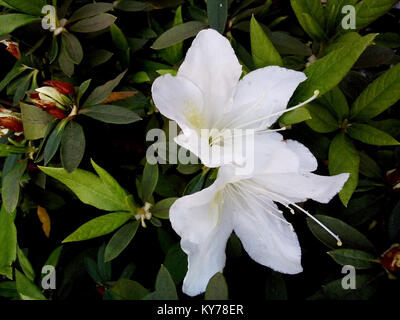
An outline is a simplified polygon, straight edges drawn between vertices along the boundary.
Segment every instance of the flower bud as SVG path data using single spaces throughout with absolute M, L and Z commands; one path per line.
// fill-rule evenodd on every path
M 39 93 L 35 92 L 30 94 L 29 93 L 29 97 L 36 106 L 45 111 L 55 118 L 59 119 L 63 119 L 67 116 L 63 109 L 58 108 L 57 103 L 53 100 L 48 99 L 46 100 L 42 100 Z
M 8 129 L 16 133 L 24 132 L 23 131 L 23 125 L 21 119 L 20 114 L 7 109 L 3 108 L 0 107 L 0 128 L 3 129 Z
M 394 273 L 396 273 L 400 271 L 400 244 L 393 244 L 389 249 L 382 254 L 380 261 L 383 267 L 388 271 Z
M 66 82 L 53 80 L 48 81 L 44 82 L 45 85 L 48 85 L 56 89 L 57 89 L 58 92 L 65 95 L 74 94 L 76 93 L 75 88 L 72 84 Z
M 386 180 L 387 184 L 393 192 L 394 191 L 400 191 L 400 169 L 398 168 L 396 169 L 394 169 L 387 171 L 386 176 Z

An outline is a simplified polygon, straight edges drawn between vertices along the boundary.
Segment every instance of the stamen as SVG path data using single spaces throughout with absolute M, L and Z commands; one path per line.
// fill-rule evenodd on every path
M 337 244 L 338 246 L 342 246 L 342 242 L 339 237 L 339 236 L 335 234 L 327 227 L 317 219 L 305 210 L 299 206 L 288 199 L 279 194 L 266 189 L 261 188 L 257 185 L 253 183 L 250 183 L 252 187 L 259 190 L 264 193 L 270 194 L 274 197 L 281 198 L 281 200 L 278 199 L 279 202 L 289 208 L 291 213 L 294 214 L 294 209 L 289 207 L 290 204 L 304 213 L 318 224 L 325 230 L 334 238 L 337 240 Z M 274 201 L 272 197 L 271 200 L 273 200 Z M 280 202 L 283 201 L 285 202 Z
M 298 209 L 304 213 L 310 218 L 316 222 L 318 224 L 325 230 L 333 237 L 337 240 L 337 244 L 338 246 L 342 246 L 342 243 L 338 235 L 334 234 L 333 232 L 317 219 L 313 216 L 310 214 L 305 210 L 296 204 L 294 203 L 290 204 L 294 206 Z
M 313 96 L 307 100 L 303 102 L 298 105 L 289 108 L 275 113 L 267 115 L 267 116 L 245 123 L 238 127 L 239 128 L 248 126 L 258 122 L 263 121 L 275 116 L 281 115 L 287 112 L 294 110 L 303 106 L 316 99 L 320 93 L 319 90 L 315 90 Z

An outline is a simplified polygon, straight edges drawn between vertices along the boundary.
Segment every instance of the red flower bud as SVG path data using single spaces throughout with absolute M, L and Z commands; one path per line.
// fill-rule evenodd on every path
M 390 272 L 399 272 L 400 270 L 400 245 L 398 244 L 393 244 L 389 249 L 382 254 L 380 261 L 383 267 Z
M 54 88 L 60 93 L 65 95 L 74 94 L 76 93 L 74 86 L 71 84 L 66 82 L 53 80 L 48 81 L 44 82 L 45 85 L 48 85 Z
M 386 181 L 391 190 L 396 191 L 400 191 L 400 170 L 399 168 L 388 171 L 386 174 Z
M 23 132 L 23 125 L 21 120 L 18 114 L 9 110 L 4 108 L 0 108 L 0 127 L 8 129 L 16 133 L 18 133 Z
M 39 93 L 35 92 L 30 94 L 29 93 L 29 97 L 36 106 L 45 111 L 55 118 L 60 119 L 66 118 L 67 116 L 64 111 L 60 109 L 57 107 L 55 102 L 44 102 L 44 101 L 40 99 Z
M 0 41 L 5 45 L 6 45 L 6 50 L 10 53 L 18 60 L 21 60 L 19 47 L 18 43 L 8 40 L 2 40 L 4 41 Z

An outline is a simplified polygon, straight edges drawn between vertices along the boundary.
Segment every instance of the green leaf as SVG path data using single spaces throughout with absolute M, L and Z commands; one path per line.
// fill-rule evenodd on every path
M 327 37 L 324 31 L 325 25 L 325 14 L 320 0 L 291 0 L 291 5 L 293 9 L 300 24 L 310 37 L 316 40 L 323 40 Z
M 44 151 L 44 165 L 47 165 L 54 156 L 59 148 L 65 127 L 71 119 L 69 118 L 63 118 L 57 125 L 50 135 L 45 146 Z
M 80 114 L 82 114 L 92 118 L 106 123 L 119 124 L 128 124 L 136 122 L 142 119 L 136 114 L 136 113 L 124 107 L 112 105 L 98 105 L 96 106 L 88 107 L 82 110 L 81 110 Z
M 306 124 L 313 130 L 320 133 L 327 133 L 332 132 L 340 128 L 337 121 L 327 109 L 323 106 L 315 102 L 310 102 L 312 103 L 307 104 L 306 108 L 310 113 L 311 119 L 306 121 Z
M 365 120 L 370 119 L 378 115 L 390 107 L 400 99 L 400 63 L 388 70 L 368 86 L 359 96 L 353 104 L 351 108 L 351 118 L 357 120 Z
M 395 49 L 400 47 L 400 34 L 399 34 L 392 32 L 388 32 L 384 33 L 380 33 L 376 40 L 377 45 L 382 46 L 386 46 L 384 47 Z
M 340 220 L 336 218 L 328 216 L 320 215 L 315 215 L 316 220 L 317 219 L 333 232 L 339 236 L 342 242 L 342 247 L 346 248 L 362 250 L 370 252 L 375 252 L 375 248 L 373 244 L 361 233 L 359 231 Z M 314 221 L 308 217 L 307 222 L 309 228 L 314 235 L 318 239 L 327 246 L 333 249 L 337 249 L 337 241 L 330 234 Z
M 181 42 L 189 38 L 196 36 L 198 32 L 207 27 L 206 23 L 198 21 L 192 21 L 177 25 L 166 31 L 158 37 L 151 47 L 153 49 L 158 50 L 166 48 L 172 46 Z
M 85 137 L 83 129 L 79 124 L 74 121 L 70 121 L 66 126 L 64 131 L 62 135 L 61 146 L 60 152 L 62 165 L 68 172 L 73 172 L 79 165 L 84 155 L 86 146 Z
M 92 80 L 90 79 L 87 80 L 83 82 L 82 82 L 77 91 L 77 103 L 79 104 L 80 101 L 83 96 L 86 92 L 89 87 Z
M 364 223 L 380 212 L 382 209 L 382 205 L 383 195 L 375 194 L 371 194 L 367 193 L 362 196 L 358 197 L 353 197 L 349 202 L 347 207 L 343 211 L 343 218 L 347 222 L 353 226 L 358 226 Z
M 27 165 L 28 161 L 26 159 L 17 163 L 10 172 L 7 173 L 3 179 L 2 186 L 2 198 L 4 207 L 10 214 L 14 211 L 17 206 L 19 198 L 20 190 L 20 181 L 22 176 L 25 172 Z
M 155 288 L 155 292 L 154 292 L 145 297 L 145 300 L 178 300 L 178 298 L 175 285 L 173 280 L 167 269 L 162 265 L 158 273 L 156 280 Z
M 356 25 L 357 29 L 363 29 L 371 23 L 376 20 L 390 10 L 398 1 L 396 0 L 378 0 L 380 1 L 372 0 L 361 0 L 356 6 Z
M 360 165 L 359 169 L 360 173 L 369 178 L 381 179 L 383 176 L 381 168 L 378 165 L 375 160 L 370 157 L 365 153 L 363 152 L 359 152 L 360 158 Z
M 3 3 L 4 2 L 13 8 L 17 9 L 17 11 L 21 11 L 28 14 L 36 16 L 41 16 L 42 14 L 42 9 L 46 4 L 46 0 L 32 0 L 28 1 L 24 0 L 3 0 Z
M 74 73 L 74 67 L 75 69 L 74 63 L 69 56 L 66 50 L 65 46 L 62 46 L 58 57 L 58 63 L 60 67 L 60 68 L 64 73 L 66 75 L 69 77 L 71 77 Z
M 169 219 L 169 212 L 170 208 L 173 204 L 178 198 L 174 198 L 176 197 L 172 198 L 167 198 L 157 202 L 151 210 L 152 215 L 158 218 L 163 219 Z
M 31 23 L 40 21 L 41 19 L 39 18 L 24 14 L 12 13 L 14 14 L 6 14 L 0 15 L 0 36 L 5 35 L 6 35 L 12 32 L 16 29 Z
M 112 232 L 127 222 L 131 217 L 132 219 L 132 214 L 127 212 L 115 212 L 113 213 L 107 214 L 93 219 L 83 225 L 65 239 L 64 238 L 63 243 L 81 241 L 87 240 L 102 236 L 108 234 Z
M 60 246 L 55 249 L 54 250 L 50 255 L 44 264 L 45 265 L 49 265 L 54 267 L 55 269 L 57 266 L 62 252 L 63 246 Z
M 2 80 L 0 83 L 0 91 L 1 91 L 13 80 L 26 70 L 26 66 L 23 66 L 21 62 L 19 61 L 17 61 L 13 67 Z
M 376 280 L 376 275 L 371 275 L 368 274 L 364 275 L 357 275 L 355 279 L 356 289 L 350 289 L 345 290 L 342 285 L 342 279 L 335 280 L 323 286 L 323 293 L 331 300 L 367 300 L 376 292 L 377 286 Z
M 277 32 L 272 32 L 267 35 L 270 39 L 277 51 L 282 55 L 292 55 L 307 56 L 307 57 L 312 55 L 312 52 L 310 48 L 298 39 L 292 36 L 285 32 L 279 31 L 275 31 Z
M 400 119 L 384 119 L 376 121 L 370 120 L 366 123 L 376 128 L 389 134 L 397 139 L 400 139 Z
M 228 12 L 228 1 L 226 0 L 208 0 L 207 3 L 207 7 L 208 21 L 211 28 L 216 30 L 220 33 L 223 34 L 224 30 L 225 30 Z
M 105 252 L 106 246 L 104 242 L 100 247 L 98 251 L 97 260 L 97 265 L 99 273 L 103 281 L 102 282 L 110 281 L 112 276 L 112 267 L 110 262 L 106 262 L 105 259 Z
M 339 87 L 335 87 L 323 96 L 316 101 L 327 108 L 328 108 L 331 113 L 336 116 L 336 119 L 341 122 L 348 117 L 349 113 L 349 107 L 346 98 L 342 92 Z
M 35 277 L 35 273 L 33 268 L 31 264 L 23 251 L 17 246 L 17 253 L 18 261 L 26 277 L 31 281 L 33 281 Z
M 112 286 L 111 291 L 115 296 L 117 300 L 142 300 L 147 294 L 148 296 L 149 291 L 142 286 L 142 285 L 135 281 L 134 281 L 127 279 L 121 278 Z
M 377 262 L 379 263 L 376 256 L 368 252 L 363 251 L 359 250 L 349 249 L 338 249 L 327 252 L 332 257 L 334 261 L 341 265 L 351 265 L 358 269 L 369 269 L 374 268 L 378 266 Z
M 207 175 L 205 171 L 203 171 L 196 176 L 187 184 L 185 189 L 184 191 L 184 195 L 187 195 L 195 193 L 199 191 L 203 188 Z
M 77 38 L 76 36 L 71 33 L 67 33 L 66 32 L 62 33 L 62 45 L 67 54 L 71 61 L 75 64 L 80 64 L 83 58 L 83 50 L 81 44 Z
M 307 80 L 299 85 L 292 100 L 295 103 L 299 103 L 308 99 L 314 95 L 315 90 L 319 90 L 319 96 L 322 96 L 329 91 L 338 85 L 340 81 L 344 78 L 361 54 L 372 41 L 375 38 L 376 34 L 369 34 L 356 41 L 348 42 L 341 48 L 333 51 L 324 57 L 318 60 L 305 69 L 304 72 L 307 76 Z
M 39 139 L 44 137 L 48 126 L 53 119 L 49 114 L 35 106 L 27 104 L 21 102 L 20 104 L 25 138 L 29 140 L 34 140 Z
M 168 249 L 164 262 L 164 266 L 169 270 L 171 270 L 170 273 L 176 285 L 178 285 L 184 278 L 187 272 L 188 265 L 187 256 L 181 248 L 180 243 L 177 243 Z
M 12 264 L 16 259 L 17 255 L 17 231 L 14 222 L 15 216 L 15 212 L 11 214 L 7 212 L 3 204 L 1 207 L 0 216 L 0 274 L 1 275 L 8 277 L 6 278 L 13 279 Z
M 105 62 L 109 61 L 114 54 L 111 52 L 107 50 L 101 49 L 97 49 L 93 51 L 86 55 L 88 57 L 86 58 L 90 67 L 93 68 L 105 63 Z
M 126 192 L 112 176 L 105 170 L 98 165 L 92 160 L 91 159 L 91 163 L 96 172 L 99 176 L 102 182 L 113 192 L 116 197 L 122 201 L 124 199 L 126 202 L 126 197 L 128 196 Z
M 0 157 L 6 157 L 15 154 L 22 154 L 27 152 L 27 148 L 23 147 L 16 146 L 12 145 L 0 144 Z M 4 175 L 4 172 L 3 173 Z
M 49 52 L 49 63 L 52 64 L 56 59 L 58 55 L 59 51 L 58 38 L 55 36 L 53 36 L 51 46 Z
M 400 143 L 390 135 L 380 130 L 366 124 L 362 124 L 354 123 L 347 130 L 349 135 L 353 138 L 365 143 L 373 145 L 382 146 L 395 145 L 399 145 Z
M 109 81 L 103 85 L 98 87 L 94 89 L 86 100 L 82 107 L 83 108 L 90 106 L 98 105 L 107 99 L 115 88 L 120 82 L 126 73 L 128 71 L 124 71 L 124 72 L 120 74 L 114 79 Z
M 70 27 L 69 30 L 73 32 L 86 33 L 94 32 L 102 30 L 110 26 L 114 23 L 117 18 L 117 17 L 107 13 L 101 13 L 101 14 L 91 17 L 83 19 L 77 22 Z
M 225 279 L 222 273 L 218 272 L 210 279 L 207 285 L 207 286 L 205 294 L 205 300 L 228 300 L 228 287 Z
M 274 65 L 282 66 L 283 64 L 282 60 L 278 52 L 254 17 L 251 18 L 250 27 L 251 48 L 254 64 L 256 68 L 262 68 L 267 66 Z
M 140 196 L 143 202 L 148 202 L 150 199 L 157 185 L 159 173 L 158 166 L 157 164 L 153 165 L 152 165 L 147 162 L 146 162 L 141 183 Z
M 273 271 L 271 271 L 271 273 L 268 277 L 266 283 L 266 300 L 287 300 L 287 290 L 285 282 L 281 274 L 277 272 Z
M 339 196 L 343 204 L 346 206 L 357 186 L 358 181 L 358 177 L 360 158 L 358 153 L 350 139 L 348 139 L 344 133 L 339 133 L 332 141 L 329 150 L 329 156 L 328 154 L 329 164 L 329 171 L 331 175 L 336 175 L 342 173 L 351 173 L 349 178 L 342 189 L 339 193 Z
M 126 224 L 120 229 L 116 232 L 114 234 L 108 243 L 106 247 L 104 256 L 105 262 L 109 262 L 119 256 L 123 250 L 127 247 L 132 240 L 136 233 L 140 223 L 139 221 L 135 221 Z
M 124 51 L 128 50 L 129 46 L 128 42 L 124 34 L 118 26 L 115 23 L 111 25 L 110 28 L 111 35 L 113 42 L 117 48 Z
M 116 1 L 115 6 L 118 9 L 122 11 L 131 12 L 136 12 L 143 11 L 149 7 L 150 5 L 147 3 L 138 1 L 130 0 L 118 0 L 120 1 Z
M 111 3 L 99 2 L 95 3 L 92 3 L 85 5 L 81 7 L 73 13 L 71 17 L 69 18 L 68 23 L 71 23 L 75 21 L 83 19 L 92 17 L 102 13 L 104 13 L 113 9 L 113 4 Z
M 334 32 L 337 28 L 342 28 L 341 23 L 342 20 L 344 16 L 342 13 L 342 8 L 347 5 L 351 5 L 353 6 L 356 4 L 357 0 L 337 0 L 333 1 L 328 1 L 327 0 L 325 9 L 326 17 L 326 21 L 327 25 L 326 30 L 329 32 Z
M 17 270 L 15 270 L 16 284 L 16 286 L 18 293 L 22 299 L 23 300 L 47 300 L 38 287 L 37 287 L 26 277 L 20 272 Z
M 31 84 L 31 80 L 32 76 L 35 71 L 33 71 L 33 72 L 25 76 L 24 76 L 17 80 L 19 83 L 18 87 L 14 95 L 13 102 L 14 105 L 19 105 L 20 101 L 24 99 L 26 92 L 28 91 Z
M 178 64 L 181 60 L 183 56 L 183 42 L 181 42 L 177 44 L 164 49 L 160 53 L 160 54 L 165 61 L 172 65 Z M 178 25 L 183 24 L 182 11 L 182 7 L 180 6 L 176 9 L 173 25 L 174 26 Z
M 307 109 L 303 107 L 284 113 L 279 119 L 279 123 L 283 124 L 284 125 L 290 125 L 299 123 L 308 120 L 312 119 L 311 115 Z
M 70 173 L 68 173 L 64 168 L 39 167 L 43 172 L 65 184 L 68 187 L 75 193 L 80 200 L 86 204 L 91 205 L 99 209 L 109 211 L 130 210 L 130 208 L 126 202 L 126 196 L 122 197 L 122 193 L 119 188 L 115 187 L 115 188 L 110 187 L 110 182 L 106 182 L 94 174 L 85 170 L 77 169 Z

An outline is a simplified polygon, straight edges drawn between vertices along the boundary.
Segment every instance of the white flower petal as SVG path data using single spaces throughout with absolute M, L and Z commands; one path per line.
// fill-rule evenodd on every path
M 199 88 L 192 82 L 180 76 L 173 77 L 170 73 L 157 78 L 152 85 L 152 96 L 155 104 L 158 109 L 164 116 L 177 122 L 180 127 L 184 132 L 190 129 L 195 129 L 203 126 L 205 121 L 204 114 L 204 101 L 203 96 Z
M 196 244 L 182 238 L 181 245 L 183 250 L 188 256 L 188 270 L 183 283 L 183 292 L 191 296 L 194 296 L 204 292 L 210 279 L 214 274 L 223 270 L 226 258 L 225 251 L 227 241 L 232 232 L 232 224 L 229 214 L 222 215 L 219 223 L 214 227 L 212 231 L 202 243 Z
M 185 77 L 197 85 L 201 90 L 204 96 L 204 102 L 206 110 L 205 115 L 209 120 L 209 126 L 204 128 L 214 128 L 213 124 L 218 121 L 222 113 L 228 111 L 230 108 L 237 84 L 242 72 L 242 68 L 228 40 L 216 31 L 212 29 L 208 29 L 199 32 L 187 53 L 184 61 L 180 67 L 178 73 L 179 76 Z
M 252 195 L 249 191 L 251 187 L 247 188 L 245 182 L 240 189 L 243 196 L 242 201 L 236 197 L 232 197 L 229 202 L 231 214 L 233 214 L 233 225 L 234 231 L 240 239 L 244 248 L 253 260 L 272 269 L 282 273 L 295 274 L 302 271 L 301 260 L 301 251 L 297 236 L 285 219 L 281 213 L 277 212 L 277 208 L 275 204 L 264 195 L 261 202 L 261 195 Z
M 299 166 L 300 170 L 311 172 L 316 170 L 318 166 L 317 160 L 307 147 L 297 141 L 293 140 L 286 140 L 287 147 L 294 152 L 295 152 L 298 157 L 299 161 Z
M 323 203 L 328 203 L 342 188 L 349 176 L 349 174 L 345 173 L 333 176 L 322 176 L 306 172 L 301 172 L 297 173 L 289 173 L 271 174 L 255 177 L 254 181 L 261 185 L 266 189 L 279 195 L 273 200 L 285 203 L 284 201 L 281 201 L 282 197 L 289 200 L 289 202 L 302 202 L 311 199 Z
M 257 129 L 270 127 L 279 117 L 279 115 L 273 116 L 261 121 L 260 119 L 281 111 L 285 110 L 290 99 L 298 85 L 307 78 L 304 73 L 275 66 L 270 66 L 252 71 L 240 80 L 237 89 L 234 99 L 232 110 L 225 118 L 224 125 L 228 127 L 247 128 L 253 128 Z
M 175 201 L 170 210 L 170 219 L 172 226 L 175 231 L 182 239 L 196 244 L 204 242 L 221 219 L 221 208 L 223 204 L 222 191 L 223 187 L 234 178 L 233 170 L 223 170 L 217 177 L 213 184 L 207 188 L 193 194 L 185 196 Z

